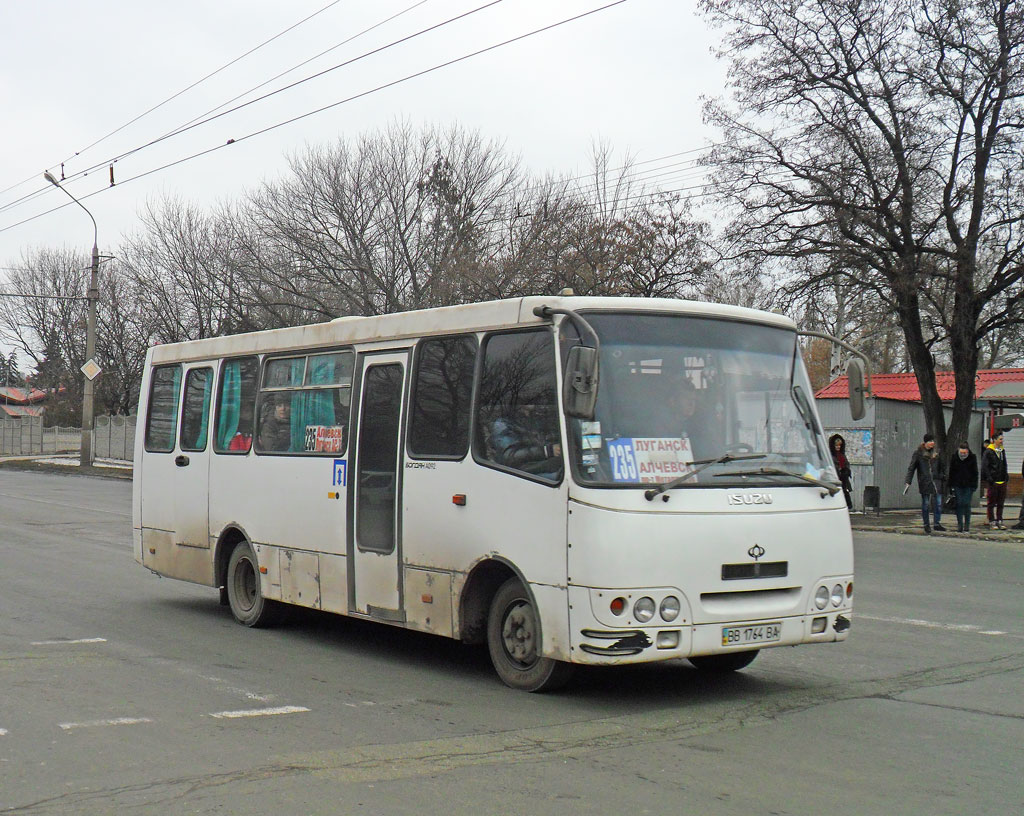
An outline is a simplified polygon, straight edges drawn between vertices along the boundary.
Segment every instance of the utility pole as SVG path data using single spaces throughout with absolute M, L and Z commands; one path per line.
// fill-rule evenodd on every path
M 94 423 L 94 378 L 99 374 L 99 368 L 94 359 L 96 339 L 96 319 L 97 301 L 99 296 L 98 285 L 99 254 L 98 247 L 98 229 L 94 218 L 89 210 L 72 194 L 60 185 L 59 181 L 47 170 L 43 178 L 64 192 L 89 215 L 94 227 L 94 239 L 89 287 L 87 293 L 88 306 L 85 363 L 82 368 L 84 377 L 83 388 L 82 421 L 80 455 L 80 466 L 88 466 L 92 465 L 92 434 Z

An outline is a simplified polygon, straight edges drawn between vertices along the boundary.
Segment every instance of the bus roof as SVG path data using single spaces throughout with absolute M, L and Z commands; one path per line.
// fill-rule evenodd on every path
M 731 305 L 663 298 L 552 296 L 525 297 L 394 313 L 377 316 L 347 316 L 320 323 L 154 346 L 150 351 L 151 364 L 229 356 L 329 347 L 337 345 L 387 343 L 397 340 L 470 331 L 484 331 L 546 322 L 532 313 L 535 307 L 569 308 L 578 311 L 640 311 L 681 314 L 764 324 L 796 331 L 795 323 L 785 316 Z

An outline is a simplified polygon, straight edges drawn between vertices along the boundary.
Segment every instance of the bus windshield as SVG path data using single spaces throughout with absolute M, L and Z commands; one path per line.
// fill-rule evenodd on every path
M 569 420 L 572 471 L 577 482 L 587 486 L 638 486 L 672 482 L 680 488 L 774 485 L 806 486 L 810 480 L 833 482 L 836 478 L 813 407 L 811 389 L 792 330 L 744 322 L 676 315 L 627 313 L 587 313 L 586 318 L 601 340 L 600 385 L 594 420 Z

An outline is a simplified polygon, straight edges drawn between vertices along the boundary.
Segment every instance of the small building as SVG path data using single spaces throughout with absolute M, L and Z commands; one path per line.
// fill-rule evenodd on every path
M 45 411 L 44 403 L 49 396 L 48 392 L 33 388 L 19 388 L 0 385 L 0 416 L 15 417 L 29 416 L 34 417 L 43 415 Z
M 851 419 L 847 400 L 848 385 L 846 376 L 838 377 L 815 395 L 826 435 L 841 433 L 847 441 L 847 453 L 853 474 L 855 509 L 863 509 L 864 486 L 879 487 L 879 503 L 882 508 L 911 508 L 920 506 L 920 498 L 915 484 L 907 494 L 903 494 L 907 465 L 927 429 L 915 374 L 871 375 L 871 397 L 867 402 L 867 414 L 857 423 Z M 975 407 L 969 424 L 968 441 L 972 451 L 980 456 L 983 439 L 990 435 L 994 417 L 1016 408 L 1024 409 L 1024 368 L 977 371 Z M 1010 494 L 1018 494 L 1021 488 L 1021 463 L 1024 458 L 1024 428 L 1005 433 L 1004 439 L 1011 475 Z M 946 425 L 950 422 L 955 391 L 953 372 L 935 372 L 939 397 L 943 401 Z

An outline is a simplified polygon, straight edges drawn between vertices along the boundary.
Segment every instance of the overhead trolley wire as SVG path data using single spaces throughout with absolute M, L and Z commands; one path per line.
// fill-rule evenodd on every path
M 380 53 L 486 9 L 504 2 L 504 0 L 491 0 L 482 5 L 393 41 L 267 93 L 229 109 L 183 126 L 132 149 L 106 160 L 100 162 L 68 176 L 69 180 L 77 178 L 133 155 L 182 134 L 234 113 L 334 71 Z M 359 97 L 366 94 L 361 95 L 326 106 L 310 113 L 301 115 L 283 124 L 306 117 Z M 412 75 L 406 79 L 415 77 L 466 58 L 462 57 L 440 66 Z M 273 126 L 250 135 L 258 135 L 278 126 Z M 195 154 L 196 157 L 211 151 L 208 150 Z M 169 167 L 182 162 L 177 161 L 164 166 Z M 380 90 L 403 80 L 373 90 Z M 233 141 L 240 141 L 250 136 L 244 136 Z M 617 0 L 612 6 L 627 0 Z M 545 29 L 540 29 L 533 34 Z M 0 211 L 6 208 L 0 207 Z
M 353 101 L 398 85 L 506 46 L 579 20 L 622 4 L 628 0 L 614 0 L 614 1 L 486 47 L 476 50 L 356 94 L 346 98 L 227 141 L 121 180 L 120 185 L 148 176 L 210 154 L 229 146 L 258 136 Z M 4 232 L 70 205 L 71 201 L 1 228 L 0 232 Z M 502 1 L 495 0 L 489 3 L 451 19 L 447 23 Z M 90 198 L 109 189 L 103 188 L 78 197 L 80 200 Z M 435 29 L 442 24 L 430 27 Z M 219 114 L 216 118 L 230 112 Z
M 306 65 L 345 45 L 430 1 L 431 0 L 417 0 L 419 1 L 394 14 L 370 26 L 340 42 L 299 63 L 220 104 L 167 133 L 164 137 L 170 136 L 228 105 Z
M 61 165 L 83 153 L 187 92 L 284 35 L 317 16 L 342 1 L 333 0 L 330 3 L 242 54 L 226 63 L 205 76 L 177 92 L 140 114 L 79 150 L 74 152 L 60 163 Z M 0 191 L 0 195 L 35 179 L 35 174 Z
M 76 171 L 65 177 L 62 170 L 62 181 L 75 179 L 87 176 L 89 173 L 117 162 L 121 159 L 140 151 L 145 148 L 156 144 L 194 127 L 198 127 L 206 122 L 228 114 L 280 92 L 288 89 L 311 79 L 316 78 L 319 74 L 313 75 L 276 91 L 232 109 L 217 115 L 203 121 L 198 121 L 209 114 L 230 103 L 290 72 L 325 54 L 354 40 L 366 33 L 401 16 L 430 0 L 419 0 L 419 1 L 399 12 L 371 26 L 313 57 L 296 65 L 284 72 L 246 91 L 230 100 L 221 104 L 201 115 L 178 127 L 151 141 L 117 156 L 102 161 L 88 167 L 83 170 Z M 0 205 L 0 212 L 10 209 L 22 203 L 26 202 L 50 191 L 50 186 L 43 185 L 30 193 L 25 194 L 25 195 L 6 204 Z M 487 7 L 504 1 L 502 0 L 492 0 L 492 2 L 466 13 L 453 18 L 430 28 L 421 31 L 402 39 L 389 44 L 385 48 L 416 36 L 432 29 L 442 26 Z M 205 78 L 194 83 L 188 87 L 174 96 L 180 95 L 186 91 L 197 86 L 201 82 L 251 53 L 286 32 L 282 32 L 259 46 L 257 46 L 216 71 L 213 72 Z M 375 53 L 375 50 L 347 62 L 326 70 L 330 71 L 355 61 L 371 54 Z M 291 26 L 287 31 L 293 29 L 298 25 L 310 19 L 321 12 L 318 12 Z M 7 188 L 7 190 L 13 189 L 21 184 L 31 181 L 36 176 L 32 176 L 22 182 Z M 147 113 L 152 111 L 174 98 L 173 96 L 150 109 Z M 334 0 L 336 1 L 320 10 L 323 11 L 341 0 Z M 141 114 L 131 121 L 136 121 L 147 114 Z M 131 123 L 130 122 L 118 129 L 119 130 Z M 107 136 L 117 132 L 116 130 Z M 96 144 L 103 139 L 93 143 Z

